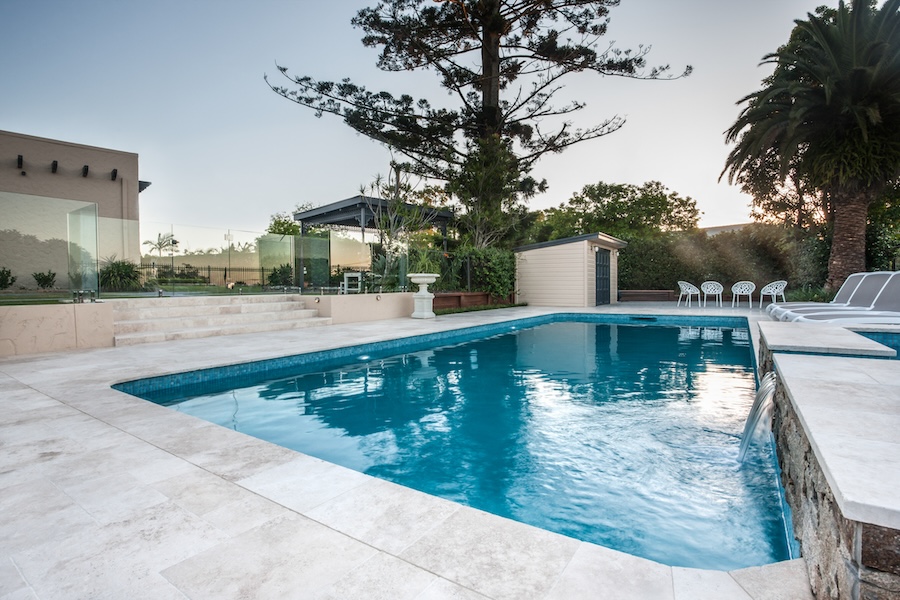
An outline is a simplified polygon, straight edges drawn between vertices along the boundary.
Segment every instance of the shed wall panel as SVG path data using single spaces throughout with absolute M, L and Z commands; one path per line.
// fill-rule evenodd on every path
M 520 252 L 517 258 L 519 301 L 539 306 L 567 306 L 580 307 L 585 306 L 586 288 L 583 244 L 568 244 Z
M 617 303 L 618 281 L 617 249 L 592 240 L 587 241 L 581 240 L 575 242 L 517 252 L 517 301 L 539 306 L 587 307 L 596 306 L 596 258 L 593 253 L 595 246 L 611 251 L 610 262 L 610 303 Z

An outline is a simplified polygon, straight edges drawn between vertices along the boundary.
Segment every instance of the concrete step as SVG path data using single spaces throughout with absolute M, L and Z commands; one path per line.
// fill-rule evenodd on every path
M 283 294 L 274 293 L 270 294 L 240 295 L 176 296 L 116 299 L 103 300 L 114 305 L 114 310 L 137 308 L 147 308 L 163 306 L 169 307 L 178 306 L 193 306 L 239 304 L 244 305 L 248 304 L 267 303 L 290 301 L 302 301 L 306 298 L 298 294 Z
M 291 301 L 240 304 L 236 303 L 191 305 L 156 306 L 123 308 L 114 308 L 114 320 L 119 321 L 133 321 L 151 319 L 160 319 L 178 317 L 188 317 L 249 314 L 301 310 L 305 309 L 305 302 L 299 300 Z
M 246 333 L 259 333 L 291 329 L 322 326 L 331 324 L 331 318 L 318 318 L 318 310 L 306 309 L 304 299 L 296 294 L 271 294 L 267 295 L 194 296 L 113 300 L 114 332 L 115 346 Z
M 271 321 L 278 321 L 299 320 L 317 317 L 319 311 L 298 306 L 275 311 L 243 313 L 198 315 L 193 314 L 140 319 L 114 320 L 114 335 L 142 332 L 177 330 L 195 328 L 220 327 L 231 325 L 246 325 Z
M 271 321 L 249 324 L 238 324 L 221 326 L 178 329 L 163 331 L 140 332 L 115 335 L 115 346 L 123 346 L 154 342 L 159 342 L 183 339 L 191 339 L 249 333 L 260 333 L 327 326 L 331 324 L 331 318 L 317 317 L 298 320 Z

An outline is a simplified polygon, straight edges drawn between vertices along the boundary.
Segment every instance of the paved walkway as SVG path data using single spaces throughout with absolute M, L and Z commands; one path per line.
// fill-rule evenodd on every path
M 619 600 L 810 600 L 802 559 L 728 573 L 669 567 L 481 512 L 303 455 L 112 390 L 110 384 L 124 380 L 394 338 L 557 311 L 521 308 L 440 317 L 432 321 L 405 319 L 258 335 L 254 334 L 0 359 L 0 598 L 108 598 L 349 598 L 432 599 L 615 598 Z M 601 312 L 747 315 L 757 319 L 759 310 L 676 308 L 673 303 L 631 303 L 595 309 Z

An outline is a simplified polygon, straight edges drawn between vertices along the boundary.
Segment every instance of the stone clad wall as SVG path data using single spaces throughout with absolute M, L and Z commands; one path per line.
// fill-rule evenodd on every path
M 800 542 L 812 589 L 818 600 L 900 600 L 900 532 L 879 526 L 851 521 L 843 517 L 807 437 L 781 382 L 778 383 L 773 426 L 787 501 L 792 509 L 794 533 Z
M 782 482 L 787 500 L 792 509 L 794 533 L 801 544 L 802 554 L 807 562 L 811 586 L 818 600 L 832 599 L 839 600 L 859 597 L 853 591 L 857 577 L 857 566 L 852 559 L 851 546 L 855 528 L 842 517 L 808 440 L 785 392 L 782 384 L 776 390 L 776 406 L 773 418 L 773 426 L 782 472 Z
M 113 346 L 113 317 L 112 306 L 107 303 L 86 303 L 82 304 L 54 304 L 30 306 L 0 306 L 0 357 L 57 351 Z

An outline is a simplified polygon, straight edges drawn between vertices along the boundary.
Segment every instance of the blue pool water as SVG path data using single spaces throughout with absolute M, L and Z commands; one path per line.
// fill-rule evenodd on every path
M 567 321 L 499 332 L 489 337 L 399 353 L 396 347 L 356 356 L 356 361 L 339 365 L 305 360 L 292 374 L 266 380 L 264 368 L 242 386 L 211 381 L 182 386 L 135 382 L 117 387 L 196 416 L 347 467 L 519 521 L 676 566 L 729 570 L 791 558 L 771 444 L 761 444 L 743 465 L 736 463 L 740 432 L 753 399 L 755 385 L 747 329 L 729 327 L 636 325 Z
M 893 358 L 900 360 L 900 333 L 893 331 L 887 332 L 889 331 L 858 331 L 859 334 L 895 350 L 898 354 Z

